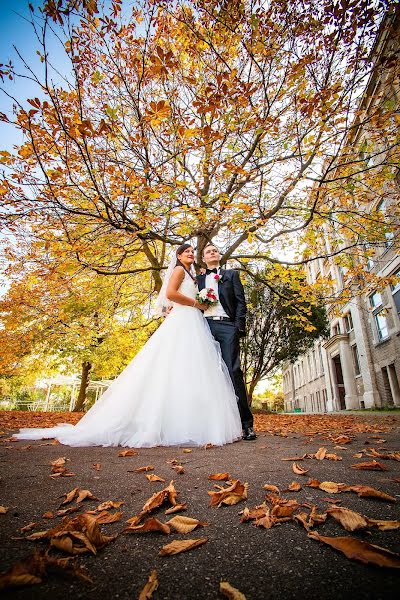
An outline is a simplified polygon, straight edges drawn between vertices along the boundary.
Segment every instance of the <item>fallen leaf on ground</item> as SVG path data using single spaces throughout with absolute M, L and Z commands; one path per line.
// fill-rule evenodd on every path
M 160 532 L 167 535 L 170 533 L 170 526 L 162 522 L 155 518 L 149 518 L 141 525 L 132 525 L 124 530 L 124 533 L 139 533 L 156 532 Z
M 278 487 L 274 485 L 270 484 L 265 484 L 262 488 L 268 491 L 274 492 L 278 494 L 280 494 L 280 491 Z
M 165 482 L 165 479 L 163 479 L 158 476 L 154 474 L 146 474 L 145 476 L 149 481 L 154 482 Z
M 61 457 L 51 462 L 50 465 L 54 467 L 61 467 L 65 465 L 66 463 L 66 457 Z
M 100 471 L 101 470 L 101 466 L 103 466 L 99 463 L 93 463 L 92 466 L 93 469 L 97 471 Z
M 208 476 L 208 479 L 211 480 L 222 481 L 226 481 L 230 479 L 230 474 L 226 472 L 227 473 L 215 473 Z
M 86 499 L 91 500 L 99 500 L 88 490 L 83 490 L 78 488 L 77 493 L 76 503 L 79 503 Z
M 374 459 L 373 461 L 357 463 L 351 465 L 351 468 L 365 470 L 386 471 L 389 469 Z
M 230 486 L 226 488 L 219 491 L 208 491 L 208 495 L 212 498 L 211 499 L 209 506 L 215 506 L 219 507 L 223 504 L 229 505 L 233 505 L 239 502 L 239 501 L 247 499 L 248 483 L 243 484 L 239 480 L 235 480 Z
M 350 532 L 360 529 L 364 529 L 368 527 L 368 522 L 366 518 L 360 514 L 356 512 L 346 508 L 342 507 L 332 507 L 325 512 L 330 515 L 337 521 L 341 524 L 343 528 Z
M 54 513 L 50 511 L 46 511 L 48 512 L 43 513 L 42 518 L 46 519 L 50 519 L 54 518 Z
M 381 531 L 393 530 L 398 529 L 400 528 L 400 521 L 379 520 L 371 519 L 367 518 L 368 524 L 374 526 L 378 527 Z
M 344 484 L 339 484 L 335 482 L 328 481 L 320 482 L 319 489 L 328 493 L 338 493 L 342 490 L 340 486 Z
M 242 593 L 236 588 L 231 585 L 226 581 L 221 581 L 219 590 L 221 594 L 228 598 L 230 600 L 246 600 L 246 596 Z
M 6 571 L 0 575 L 0 589 L 4 589 L 29 585 L 39 584 L 46 577 L 48 567 L 53 572 L 60 572 L 77 577 L 87 582 L 93 583 L 87 573 L 85 568 L 78 565 L 75 558 L 58 558 L 50 557 L 46 551 L 38 550 L 28 556 L 23 560 L 15 563 Z
M 205 537 L 204 538 L 181 540 L 175 540 L 169 544 L 162 547 L 159 554 L 162 556 L 168 556 L 180 553 L 186 551 L 191 550 L 207 542 L 209 538 Z
M 7 507 L 1 506 L 0 507 L 0 514 L 5 514 L 7 513 L 9 509 Z
M 150 575 L 147 582 L 144 587 L 140 592 L 138 600 L 150 600 L 152 596 L 154 591 L 158 590 L 158 586 L 157 571 L 153 570 Z
M 301 461 L 305 459 L 307 455 L 308 454 L 303 454 L 303 455 L 299 457 L 297 456 L 293 457 L 283 458 L 280 460 L 285 461 Z
M 180 533 L 184 533 L 185 534 L 191 532 L 199 526 L 207 526 L 208 524 L 207 522 L 203 522 L 189 517 L 183 516 L 176 516 L 167 522 L 167 526 L 168 525 Z
M 138 452 L 136 450 L 132 449 L 126 449 L 128 450 L 123 450 L 118 453 L 118 456 L 121 457 L 133 456 L 138 454 Z
M 184 451 L 182 452 L 187 453 L 191 453 L 192 451 L 192 449 L 186 448 L 182 450 Z
M 81 507 L 77 506 L 73 506 L 65 509 L 58 510 L 56 514 L 57 517 L 64 516 L 71 513 L 79 511 Z
M 172 467 L 179 475 L 184 474 L 185 471 L 183 466 L 181 465 L 176 465 Z
M 269 513 L 269 509 L 265 503 L 259 505 L 252 509 L 245 507 L 243 511 L 241 511 L 241 522 L 246 522 L 252 520 L 259 519 L 263 517 Z
M 307 474 L 309 470 L 304 469 L 295 462 L 292 465 L 292 469 L 295 474 L 300 475 L 305 475 Z
M 314 457 L 318 460 L 323 460 L 325 457 L 327 453 L 327 449 L 325 447 L 321 447 L 314 455 Z
M 154 466 L 152 465 L 148 465 L 146 466 L 140 467 L 134 470 L 134 471 L 139 473 L 142 472 L 146 472 L 154 470 Z
M 116 512 L 112 514 L 105 510 L 100 513 L 96 516 L 96 520 L 98 524 L 108 524 L 116 522 L 120 520 L 123 513 L 124 512 Z
M 380 500 L 392 502 L 396 502 L 395 498 L 385 493 L 368 486 L 357 485 L 355 486 L 349 486 L 347 491 L 351 491 L 357 493 L 359 497 L 366 497 L 375 498 Z
M 61 506 L 70 502 L 77 496 L 79 488 L 77 487 L 65 494 L 65 499 L 62 503 Z
M 296 492 L 301 490 L 302 488 L 301 484 L 295 481 L 293 481 L 288 487 L 285 491 L 289 491 Z
M 352 537 L 329 537 L 321 536 L 317 533 L 313 531 L 308 534 L 308 537 L 324 543 L 345 554 L 346 558 L 359 561 L 366 564 L 372 564 L 383 567 L 392 568 L 400 568 L 400 555 L 386 549 Z
M 187 510 L 187 503 L 180 503 L 182 504 L 177 504 L 174 506 L 164 511 L 166 515 L 177 513 L 178 512 Z
M 111 501 L 106 501 L 98 505 L 97 509 L 96 510 L 100 512 L 105 510 L 109 510 L 111 508 L 119 508 L 126 502 L 122 501 L 113 501 L 109 500 Z
M 37 524 L 36 522 L 32 522 L 28 524 L 20 529 L 21 534 L 22 533 L 27 532 L 33 529 Z

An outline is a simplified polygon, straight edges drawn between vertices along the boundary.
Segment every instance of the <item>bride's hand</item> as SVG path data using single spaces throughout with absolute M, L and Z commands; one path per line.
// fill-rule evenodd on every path
M 196 300 L 195 304 L 193 306 L 198 309 L 202 311 L 203 311 L 207 308 L 205 306 L 201 304 Z

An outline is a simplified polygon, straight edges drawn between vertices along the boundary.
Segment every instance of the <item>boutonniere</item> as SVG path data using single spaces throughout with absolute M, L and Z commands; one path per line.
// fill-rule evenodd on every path
M 220 274 L 216 274 L 215 273 L 214 278 L 218 283 L 222 283 L 223 281 L 222 276 Z

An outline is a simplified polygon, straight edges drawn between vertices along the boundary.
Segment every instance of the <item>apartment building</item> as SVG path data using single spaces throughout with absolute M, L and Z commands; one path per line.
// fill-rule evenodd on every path
M 400 279 L 381 289 L 375 288 L 359 279 L 357 291 L 344 307 L 340 315 L 328 314 L 330 322 L 330 339 L 317 341 L 312 349 L 292 364 L 285 364 L 283 372 L 283 387 L 286 411 L 324 412 L 400 405 Z M 383 21 L 374 49 L 377 60 L 383 56 L 398 56 L 391 70 L 376 68 L 370 79 L 360 107 L 366 111 L 376 106 L 388 96 L 382 92 L 390 87 L 392 98 L 400 105 L 399 81 L 400 33 L 400 11 L 398 5 Z M 382 240 L 371 247 L 365 266 L 365 272 L 384 277 L 393 275 L 400 277 L 399 233 L 392 230 Z M 345 284 L 346 270 L 336 264 L 335 259 L 327 258 L 311 262 L 306 273 L 309 281 L 314 282 L 320 277 L 330 277 L 334 290 L 339 293 Z M 400 168 L 394 166 L 393 174 L 397 185 L 394 193 L 381 195 L 377 200 L 371 198 L 369 208 L 371 212 L 380 212 L 398 219 L 400 188 Z M 360 145 L 363 135 L 369 135 L 358 128 L 351 143 Z M 327 255 L 332 252 L 329 241 L 325 240 Z

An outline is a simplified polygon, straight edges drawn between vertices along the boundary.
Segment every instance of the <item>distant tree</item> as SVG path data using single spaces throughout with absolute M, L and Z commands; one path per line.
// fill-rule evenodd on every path
M 314 341 L 321 337 L 327 337 L 329 333 L 329 327 L 325 307 L 315 299 L 311 301 L 306 299 L 308 286 L 302 276 L 298 273 L 297 280 L 298 290 L 285 283 L 274 283 L 274 289 L 267 287 L 261 282 L 252 282 L 246 286 L 248 305 L 247 335 L 243 342 L 242 351 L 243 365 L 250 403 L 256 386 L 260 380 L 272 374 L 281 366 L 284 361 L 293 361 L 313 345 Z

